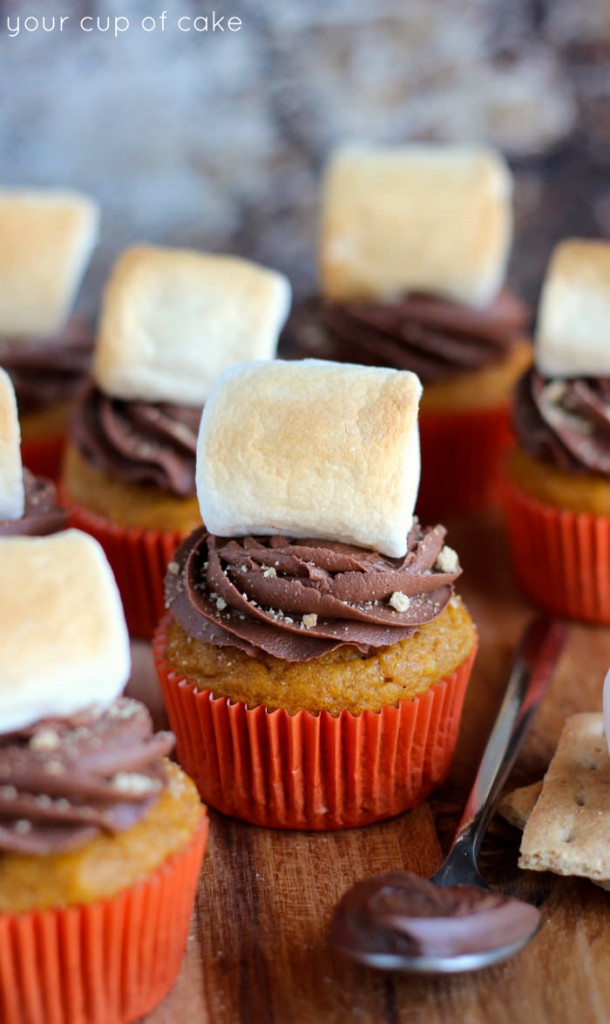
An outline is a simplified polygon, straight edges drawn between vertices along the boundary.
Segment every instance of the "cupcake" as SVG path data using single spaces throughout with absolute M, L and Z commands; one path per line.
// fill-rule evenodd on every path
M 8 372 L 16 389 L 21 420 L 23 460 L 34 474 L 56 478 L 67 432 L 69 403 L 79 383 L 89 370 L 93 339 L 84 321 L 70 314 L 74 299 L 97 237 L 99 214 L 96 204 L 88 197 L 78 193 L 57 191 L 0 190 L 0 238 L 5 255 L 4 266 L 0 280 L 0 363 Z
M 509 398 L 515 381 L 531 361 L 531 346 L 523 337 L 527 309 L 504 284 L 512 232 L 511 177 L 501 156 L 487 149 L 449 146 L 414 145 L 391 149 L 341 149 L 333 156 L 324 179 L 319 261 L 321 295 L 296 306 L 282 339 L 280 353 L 292 357 L 311 356 L 414 371 L 424 383 L 420 420 L 423 471 L 417 510 L 426 519 L 471 511 L 489 503 L 496 496 L 498 459 L 509 439 Z
M 421 386 L 413 373 L 316 361 L 252 363 L 229 370 L 215 383 L 203 414 L 198 445 L 197 481 L 204 523 L 181 544 L 168 568 L 166 589 L 169 612 L 156 631 L 153 650 L 180 762 L 196 781 L 203 799 L 225 813 L 259 825 L 300 829 L 346 828 L 393 816 L 418 804 L 446 778 L 454 749 L 465 690 L 476 648 L 475 626 L 453 588 L 460 571 L 457 554 L 446 545 L 443 527 L 423 528 L 413 516 L 419 476 L 417 409 Z
M 570 239 L 560 244 L 552 255 L 543 286 L 536 332 L 535 366 L 523 375 L 516 387 L 513 420 L 517 443 L 506 461 L 505 502 L 510 545 L 517 577 L 529 598 L 558 614 L 610 625 L 610 336 L 610 243 Z
M 72 524 L 94 535 L 102 544 L 117 578 L 130 631 L 136 636 L 151 636 L 163 608 L 163 576 L 168 562 L 179 541 L 201 522 L 195 490 L 195 448 L 201 412 L 213 380 L 228 366 L 248 358 L 272 359 L 291 298 L 288 282 L 282 275 L 240 259 L 190 251 L 138 246 L 125 251 L 117 261 L 105 291 L 91 380 L 84 385 L 74 405 L 71 437 L 62 474 L 62 498 L 71 510 Z
M 35 477 L 28 469 L 23 467 L 20 449 L 21 437 L 14 389 L 10 379 L 4 370 L 0 370 L 0 538 L 19 535 L 42 536 L 60 531 L 67 526 L 68 513 L 58 506 L 54 484 L 47 479 Z
M 119 696 L 130 672 L 128 635 L 114 579 L 99 544 L 79 531 L 69 530 L 49 538 L 16 537 L 0 539 L 0 642 L 4 656 L 0 680 L 0 941 L 3 955 L 0 976 L 0 1019 L 7 1024 L 94 1024 L 123 1024 L 149 1011 L 166 995 L 176 979 L 183 954 L 207 830 L 207 820 L 192 782 L 166 758 L 174 743 L 170 733 L 154 733 L 149 713 L 139 702 Z

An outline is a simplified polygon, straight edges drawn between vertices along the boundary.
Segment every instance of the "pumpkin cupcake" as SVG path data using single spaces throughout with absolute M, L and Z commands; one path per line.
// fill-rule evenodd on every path
M 62 475 L 62 497 L 70 509 L 73 525 L 89 532 L 102 543 L 117 578 L 130 631 L 137 636 L 150 636 L 163 608 L 163 576 L 168 562 L 179 541 L 201 522 L 195 491 L 195 447 L 201 412 L 213 380 L 227 367 L 248 358 L 272 358 L 290 301 L 289 283 L 282 275 L 237 258 L 190 251 L 139 246 L 125 251 L 117 261 L 105 291 L 91 380 L 82 388 L 74 407 L 71 438 Z
M 0 278 L 0 363 L 10 375 L 16 390 L 21 420 L 23 460 L 34 474 L 53 478 L 57 476 L 67 432 L 70 401 L 83 377 L 89 372 L 93 338 L 84 321 L 69 314 L 97 237 L 99 217 L 98 206 L 88 197 L 76 192 L 19 190 L 0 190 L 0 250 L 3 254 Z
M 512 235 L 511 175 L 501 156 L 487 149 L 450 146 L 414 145 L 391 149 L 341 149 L 332 157 L 323 184 L 320 259 L 321 295 L 296 306 L 283 337 L 280 352 L 291 357 L 311 356 L 417 372 L 424 386 L 420 419 L 423 470 L 417 510 L 425 519 L 466 512 L 488 504 L 496 492 L 498 459 L 509 438 L 509 400 L 514 383 L 531 360 L 531 347 L 523 337 L 528 311 L 503 284 Z
M 3 654 L 0 686 L 0 1016 L 4 1024 L 94 1024 L 125 1024 L 154 1008 L 174 984 L 182 959 L 207 829 L 207 822 L 192 782 L 166 759 L 174 743 L 170 733 L 154 733 L 150 715 L 142 704 L 119 696 L 129 674 L 129 640 L 115 581 L 100 546 L 87 535 L 69 529 L 52 537 L 0 539 L 0 638 Z
M 457 554 L 445 544 L 443 527 L 423 528 L 412 515 L 420 476 L 416 410 L 422 386 L 412 373 L 315 361 L 247 364 L 226 372 L 214 386 L 201 421 L 197 474 L 202 516 L 205 523 L 181 544 L 167 571 L 168 614 L 155 634 L 154 653 L 180 762 L 196 781 L 204 799 L 225 813 L 259 824 L 283 828 L 320 829 L 349 827 L 387 818 L 415 806 L 446 778 L 455 745 L 462 704 L 476 646 L 476 629 L 452 587 L 460 572 Z
M 543 286 L 536 334 L 535 367 L 522 376 L 515 393 L 513 422 L 518 444 L 507 456 L 505 498 L 510 543 L 517 577 L 531 599 L 557 613 L 598 623 L 610 624 L 610 335 L 610 243 L 571 239 L 560 244 L 552 256 Z

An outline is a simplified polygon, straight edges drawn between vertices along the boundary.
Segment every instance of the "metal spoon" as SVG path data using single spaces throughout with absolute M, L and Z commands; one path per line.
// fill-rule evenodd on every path
M 331 926 L 331 943 L 336 949 L 358 962 L 381 969 L 421 973 L 452 973 L 476 970 L 511 956 L 531 939 L 539 927 L 540 915 L 536 907 L 489 889 L 477 866 L 480 846 L 526 730 L 546 690 L 567 636 L 564 623 L 539 616 L 525 629 L 509 675 L 506 690 L 450 851 L 441 868 L 428 881 L 408 872 L 392 872 L 360 881 L 336 905 Z

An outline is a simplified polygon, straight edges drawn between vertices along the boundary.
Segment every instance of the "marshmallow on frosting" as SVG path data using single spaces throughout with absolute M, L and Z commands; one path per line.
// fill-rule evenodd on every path
M 417 415 L 421 384 L 415 373 L 306 359 L 302 362 L 251 363 L 229 369 L 216 383 L 205 406 L 199 433 L 197 459 L 197 488 L 203 520 L 211 533 L 226 537 L 250 534 L 316 538 L 369 547 L 392 557 L 404 557 L 419 483 L 420 463 Z
M 610 243 L 590 240 L 569 239 L 557 246 L 552 256 L 543 285 L 536 334 L 536 364 L 542 374 L 550 377 L 610 376 Z
M 443 297 L 477 307 L 486 306 L 495 296 L 504 280 L 512 235 L 512 180 L 508 167 L 498 153 L 485 148 L 417 144 L 395 148 L 346 148 L 338 150 L 329 165 L 324 179 L 320 261 L 322 290 L 330 301 L 371 300 L 390 301 L 403 293 L 416 292 Z
M 14 389 L 8 374 L 0 368 L 0 519 L 19 519 L 24 515 L 25 495 L 20 445 L 20 428 Z
M 0 540 L 0 648 L 2 655 L 0 674 L 0 732 L 4 733 L 23 728 L 46 717 L 64 717 L 90 707 L 107 707 L 121 693 L 128 679 L 130 667 L 129 640 L 120 598 L 114 577 L 101 547 L 93 538 L 75 529 L 40 538 L 19 537 Z
M 187 405 L 203 405 L 214 380 L 228 367 L 249 359 L 272 359 L 276 352 L 278 336 L 290 309 L 291 289 L 286 276 L 243 259 L 193 251 L 140 246 L 125 251 L 115 265 L 104 295 L 100 331 L 94 362 L 94 376 L 99 387 L 109 395 L 128 400 L 163 401 Z
M 0 335 L 16 338 L 42 338 L 55 336 L 65 325 L 79 284 L 97 237 L 99 218 L 99 208 L 88 196 L 68 191 L 0 190 Z

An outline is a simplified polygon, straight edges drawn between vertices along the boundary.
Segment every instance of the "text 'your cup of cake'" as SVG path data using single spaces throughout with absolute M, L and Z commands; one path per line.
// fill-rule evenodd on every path
M 0 1018 L 4 1024 L 81 1024 L 85 1021 L 126 1024 L 152 1009 L 174 985 L 182 960 L 207 831 L 207 819 L 192 781 L 166 758 L 173 746 L 172 733 L 155 733 L 148 710 L 138 702 L 121 696 L 130 671 L 129 638 L 115 580 L 99 543 L 82 532 L 70 529 L 48 537 L 13 537 L 0 539 L 0 946 Z
M 511 173 L 500 155 L 485 147 L 417 144 L 391 148 L 342 148 L 332 156 L 323 181 L 319 254 L 321 295 L 296 306 L 282 338 L 280 353 L 300 357 L 304 355 L 414 371 L 424 384 L 421 411 L 422 478 L 417 510 L 425 520 L 470 511 L 488 504 L 496 495 L 498 461 L 509 440 L 509 397 L 514 382 L 531 361 L 531 345 L 523 337 L 528 311 L 504 284 L 513 228 Z
M 142 246 L 126 250 L 118 259 L 104 293 L 100 328 L 94 357 L 93 378 L 76 401 L 72 424 L 72 435 L 62 478 L 62 496 L 70 508 L 72 523 L 96 537 L 104 547 L 119 584 L 130 633 L 150 637 L 163 609 L 163 574 L 177 543 L 201 522 L 195 491 L 195 448 L 201 412 L 215 377 L 232 365 L 248 359 L 274 358 L 278 335 L 290 307 L 290 286 L 282 275 L 242 259 L 191 251 Z
M 555 613 L 609 625 L 610 619 L 610 243 L 571 239 L 559 244 L 552 257 L 544 281 L 536 332 L 535 367 L 522 377 L 515 392 L 513 423 L 518 445 L 507 455 L 505 505 L 512 558 L 518 580 L 529 597 Z
M 476 649 L 476 631 L 453 585 L 461 571 L 456 553 L 446 545 L 443 526 L 423 527 L 413 515 L 420 469 L 417 411 L 422 385 L 413 373 L 312 360 L 244 364 L 225 373 L 214 385 L 203 414 L 198 444 L 197 479 L 204 524 L 180 545 L 167 571 L 166 590 L 169 611 L 155 635 L 154 653 L 180 762 L 196 781 L 203 799 L 225 813 L 260 825 L 304 829 L 343 828 L 380 820 L 414 807 L 447 777 L 454 749 L 465 691 Z
M 23 461 L 35 474 L 55 478 L 58 473 L 68 428 L 70 402 L 80 382 L 89 371 L 93 342 L 92 334 L 83 320 L 71 315 L 72 305 L 98 235 L 99 209 L 92 199 L 79 193 L 69 191 L 13 189 L 0 191 L 0 241 L 3 254 L 0 282 L 0 365 L 7 370 L 15 386 L 21 420 Z

